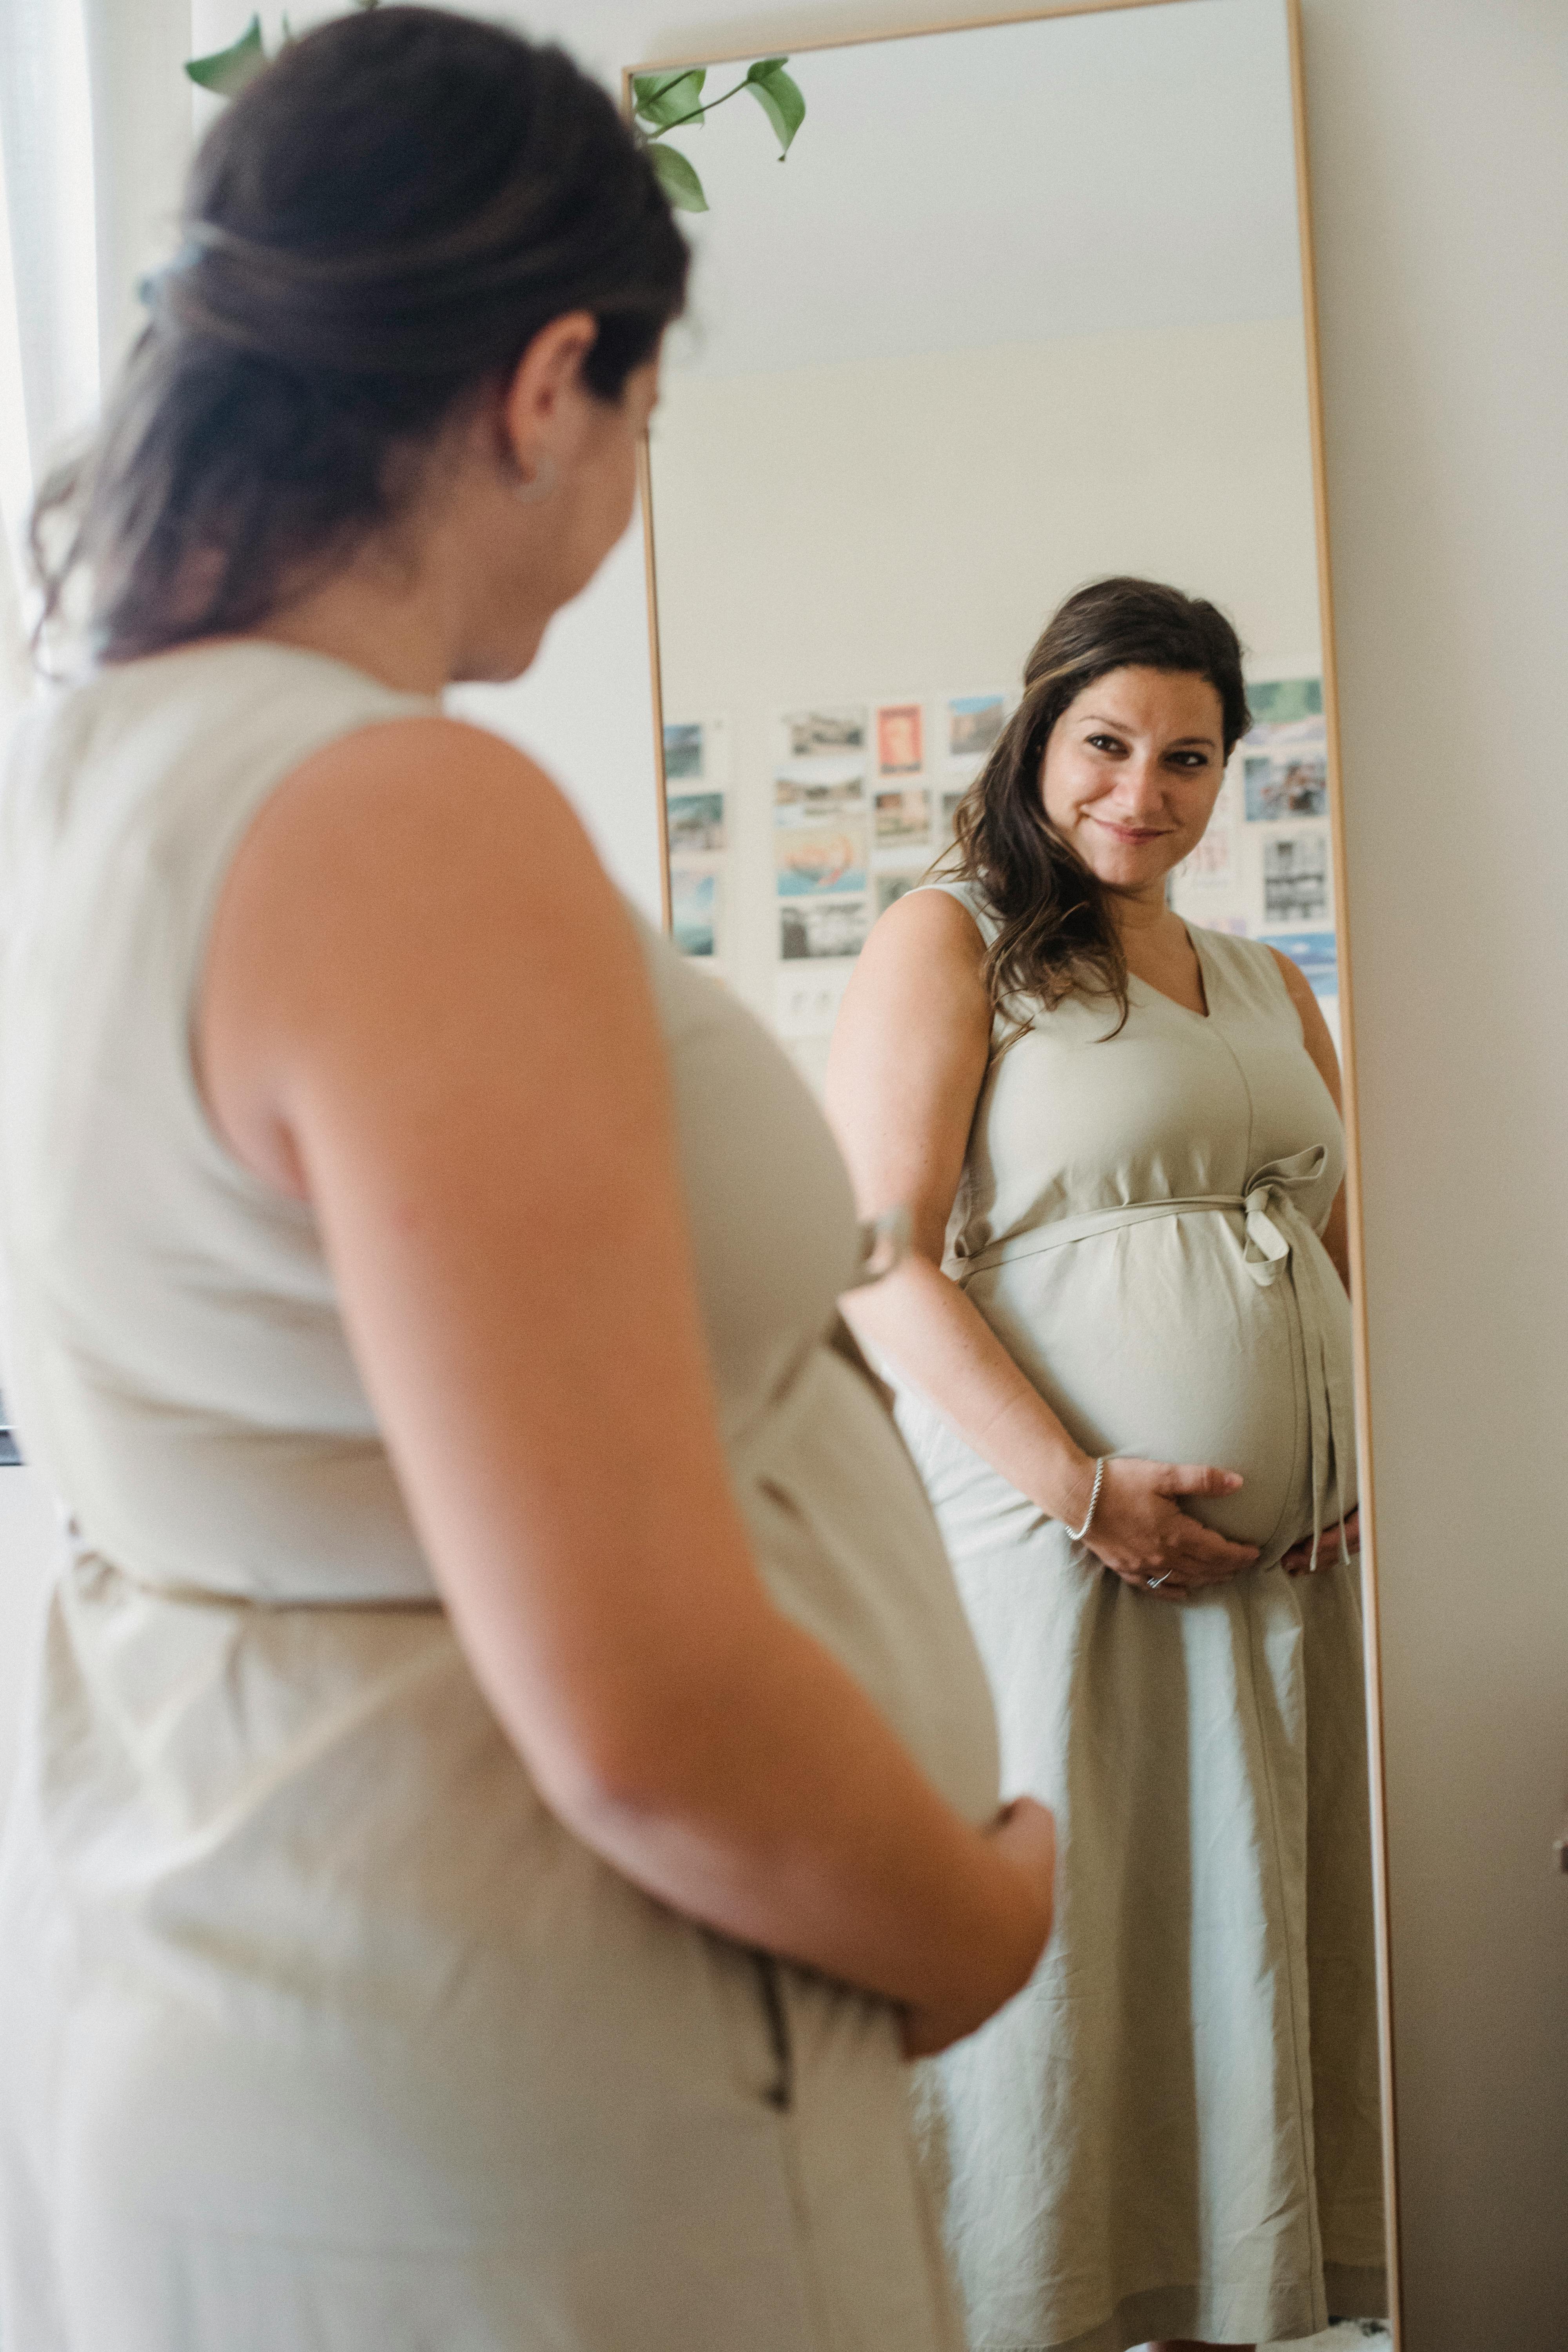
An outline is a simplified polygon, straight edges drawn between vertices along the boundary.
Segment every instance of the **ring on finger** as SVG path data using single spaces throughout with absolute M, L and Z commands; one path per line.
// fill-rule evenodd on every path
M 1164 1584 L 1168 1580 L 1173 1571 L 1168 1570 L 1158 1577 L 1145 1579 L 1145 1589 L 1152 1591 Z

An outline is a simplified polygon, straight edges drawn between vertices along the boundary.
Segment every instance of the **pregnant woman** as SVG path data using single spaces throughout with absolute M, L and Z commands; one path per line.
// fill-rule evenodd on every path
M 1050 1822 L 1027 1801 L 997 1819 L 995 1735 L 984 1678 L 920 1484 L 833 1308 L 859 1256 L 849 1180 L 790 1066 L 739 1009 L 630 917 L 550 780 L 505 742 L 441 714 L 449 680 L 514 677 L 627 525 L 663 324 L 680 304 L 687 257 L 653 173 L 605 97 L 562 56 L 445 12 L 398 7 L 335 23 L 297 44 L 232 105 L 197 158 L 179 257 L 85 471 L 44 500 L 44 543 L 91 610 L 99 664 L 26 723 L 4 797 L 3 1214 L 13 1387 L 25 1444 L 75 1522 L 48 1612 L 0 1885 L 0 2340 L 16 2352 L 955 2352 L 960 2337 L 910 2137 L 903 2058 L 968 2032 L 1028 1978 L 1050 1919 Z
M 1151 583 L 1110 579 L 1069 598 L 1030 654 L 1022 702 L 961 810 L 953 877 L 904 897 L 878 924 L 847 997 L 833 1046 L 827 1097 L 866 1210 L 912 1203 L 915 1253 L 854 1315 L 898 1378 L 901 1423 L 933 1501 L 997 1697 L 1006 1774 L 1054 1806 L 1063 1840 L 1056 1938 L 1025 1997 L 926 2081 L 927 2116 L 976 2352 L 1118 2352 L 1142 2340 L 1236 2344 L 1310 2336 L 1335 2314 L 1379 2312 L 1384 2290 L 1371 1879 L 1338 1071 L 1323 1018 L 1297 969 L 1262 943 L 1189 929 L 1166 906 L 1166 878 L 1202 836 L 1247 711 L 1237 639 L 1215 608 Z

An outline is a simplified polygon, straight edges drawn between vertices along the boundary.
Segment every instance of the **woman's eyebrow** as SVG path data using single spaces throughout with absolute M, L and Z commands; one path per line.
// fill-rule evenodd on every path
M 1107 727 L 1123 734 L 1135 734 L 1138 730 L 1123 722 L 1100 714 L 1090 713 L 1084 715 L 1079 723 Z M 1166 749 L 1184 748 L 1191 745 L 1201 745 L 1212 749 L 1215 747 L 1217 739 L 1200 733 L 1193 734 L 1173 740 L 1166 745 Z

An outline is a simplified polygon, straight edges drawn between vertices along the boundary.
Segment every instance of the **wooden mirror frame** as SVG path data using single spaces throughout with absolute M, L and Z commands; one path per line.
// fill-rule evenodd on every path
M 1374 1454 L 1370 1402 L 1361 1162 L 1354 1045 L 1354 1007 L 1321 374 L 1300 0 L 1280 0 L 1287 24 L 1321 652 L 1331 850 L 1334 882 L 1343 1100 L 1361 1539 L 1365 1691 L 1368 1731 L 1389 2327 L 1395 2352 L 1402 2345 L 1393 2004 L 1391 1980 L 1380 1622 L 1375 1560 Z M 789 44 L 791 56 L 1134 8 L 1184 5 L 1178 0 L 1047 0 L 1047 5 L 901 27 L 804 38 Z M 660 895 L 664 929 L 671 929 L 671 891 L 649 435 L 644 430 L 638 454 L 638 498 L 644 541 L 658 808 Z M 623 111 L 632 121 L 633 75 L 697 64 L 708 68 L 750 61 L 751 48 L 718 50 L 697 58 L 685 50 L 622 69 Z

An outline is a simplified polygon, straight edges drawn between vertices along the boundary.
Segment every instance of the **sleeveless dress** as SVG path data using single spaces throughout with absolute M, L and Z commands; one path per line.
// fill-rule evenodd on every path
M 905 1381 L 899 1416 L 931 1496 L 989 1673 L 1001 1724 L 1005 1783 L 1052 1806 L 1060 1838 L 1055 1929 L 1030 1988 L 979 2033 L 921 2072 L 921 2116 L 976 2352 L 1110 2352 L 1167 2336 L 1229 2344 L 1308 2337 L 1339 2316 L 1385 2308 L 1370 1829 L 1358 1567 L 1325 1544 L 1316 1574 L 1290 1579 L 1277 1568 L 1285 1550 L 1355 1504 L 1350 1304 L 1318 1237 L 1344 1173 L 1343 1133 L 1273 957 L 1260 943 L 1194 929 L 1209 1010 L 1205 1019 L 1132 979 L 1129 1018 L 1077 997 L 1035 1015 L 1015 1043 L 1000 1019 L 949 1234 L 945 1267 L 1085 1450 L 1240 1470 L 1245 1486 L 1196 1516 L 1263 1553 L 1257 1568 L 1190 1601 L 1172 1602 L 1128 1587 L 979 1457 Z M 968 885 L 945 885 L 983 930 L 994 935 L 989 906 Z
M 248 641 L 193 647 L 99 674 L 25 722 L 0 809 L 5 886 L 0 1067 L 8 1377 L 26 1449 L 67 1504 L 75 1531 L 51 1594 L 0 1877 L 0 2336 L 10 2352 L 957 2352 L 961 2336 L 912 2141 L 894 2016 L 888 2005 L 735 1946 L 637 1891 L 547 1812 L 476 1685 L 437 1595 L 346 1343 L 313 1216 L 237 1166 L 206 1121 L 192 1069 L 190 1026 L 210 912 L 236 846 L 268 793 L 311 751 L 345 733 L 434 708 L 309 653 Z M 996 1737 L 984 1680 L 925 1500 L 882 1401 L 829 1336 L 861 1246 L 846 1171 L 790 1064 L 736 1004 L 641 925 L 669 1055 L 701 1295 L 733 1479 L 773 1599 L 856 1674 L 944 1794 L 977 1823 L 997 1804 Z M 567 1201 L 540 1246 L 592 1248 Z

